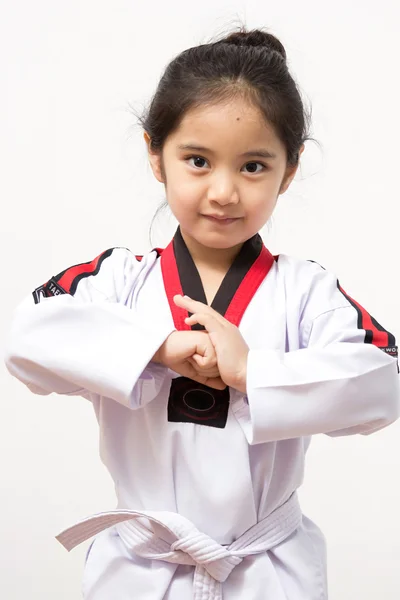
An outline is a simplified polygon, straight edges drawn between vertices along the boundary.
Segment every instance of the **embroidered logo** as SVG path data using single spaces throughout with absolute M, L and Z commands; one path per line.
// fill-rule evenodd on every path
M 390 346 L 388 347 L 381 347 L 380 349 L 386 353 L 396 358 L 398 357 L 398 346 Z
M 212 388 L 185 377 L 180 377 L 172 379 L 168 404 L 168 422 L 191 423 L 219 428 L 225 428 L 228 415 L 230 399 L 229 386 L 222 390 Z
M 33 296 L 35 304 L 40 303 L 41 299 L 44 298 L 68 293 L 57 283 L 53 277 L 47 283 L 37 288 L 33 292 Z

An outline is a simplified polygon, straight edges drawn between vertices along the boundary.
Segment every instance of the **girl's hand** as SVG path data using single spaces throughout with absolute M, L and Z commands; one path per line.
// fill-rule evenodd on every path
M 183 376 L 184 376 L 215 389 L 223 389 L 227 386 L 221 379 L 218 368 L 216 354 L 212 343 L 207 332 L 203 331 L 195 331 L 175 331 L 171 333 L 153 357 L 152 361 L 160 363 Z M 196 356 L 195 360 L 191 357 Z
M 186 318 L 185 321 L 190 326 L 196 323 L 203 325 L 206 329 L 213 345 L 215 349 L 219 371 L 222 380 L 228 385 L 246 394 L 247 366 L 247 360 L 249 349 L 238 328 L 223 317 L 217 312 L 209 306 L 200 302 L 193 300 L 186 296 L 175 295 L 174 300 L 176 305 L 185 309 L 189 312 L 194 314 L 190 317 Z M 193 355 L 193 360 L 198 361 L 197 357 Z

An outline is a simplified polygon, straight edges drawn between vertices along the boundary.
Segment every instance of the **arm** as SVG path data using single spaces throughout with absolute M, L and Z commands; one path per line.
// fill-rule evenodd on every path
M 236 415 L 243 428 L 249 443 L 254 444 L 322 433 L 332 436 L 371 433 L 386 426 L 398 418 L 400 410 L 400 394 L 395 342 L 394 337 L 382 328 L 375 327 L 376 322 L 358 304 L 359 310 L 342 296 L 336 297 L 338 287 L 334 281 L 329 292 L 343 304 L 311 317 L 317 303 L 310 301 L 305 308 L 299 334 L 307 337 L 305 347 L 287 353 L 271 350 L 258 349 L 249 351 L 247 369 L 247 401 L 237 405 Z M 362 328 L 369 318 L 372 330 Z M 393 349 L 389 348 L 385 337 L 392 342 Z
M 11 374 L 28 386 L 36 394 L 47 394 L 54 392 L 59 394 L 84 395 L 89 392 L 109 397 L 133 409 L 155 396 L 162 383 L 164 368 L 149 362 L 171 331 L 170 326 L 152 321 L 148 322 L 120 302 L 126 286 L 132 286 L 141 266 L 132 254 L 124 249 L 115 249 L 88 275 L 82 275 L 78 268 L 86 268 L 97 260 L 68 269 L 37 290 L 20 304 L 15 311 L 6 350 L 6 365 Z

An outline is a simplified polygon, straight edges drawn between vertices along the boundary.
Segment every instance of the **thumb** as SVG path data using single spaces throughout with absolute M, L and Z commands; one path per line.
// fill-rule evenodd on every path
M 194 362 L 200 367 L 210 366 L 214 366 L 209 364 L 210 362 L 208 357 L 206 356 L 200 356 L 202 355 L 196 353 L 191 357 Z
M 196 351 L 192 356 L 193 358 L 200 367 L 207 367 L 207 368 L 216 366 L 217 362 L 217 358 L 215 350 L 213 345 L 208 335 L 207 335 L 205 340 L 197 346 Z

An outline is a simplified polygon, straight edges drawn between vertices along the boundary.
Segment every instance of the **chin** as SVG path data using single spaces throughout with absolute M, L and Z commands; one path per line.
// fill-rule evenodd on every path
M 196 237 L 196 241 L 203 246 L 215 249 L 228 249 L 241 244 L 246 240 L 244 238 L 242 241 L 241 237 L 218 234 L 207 235 Z

